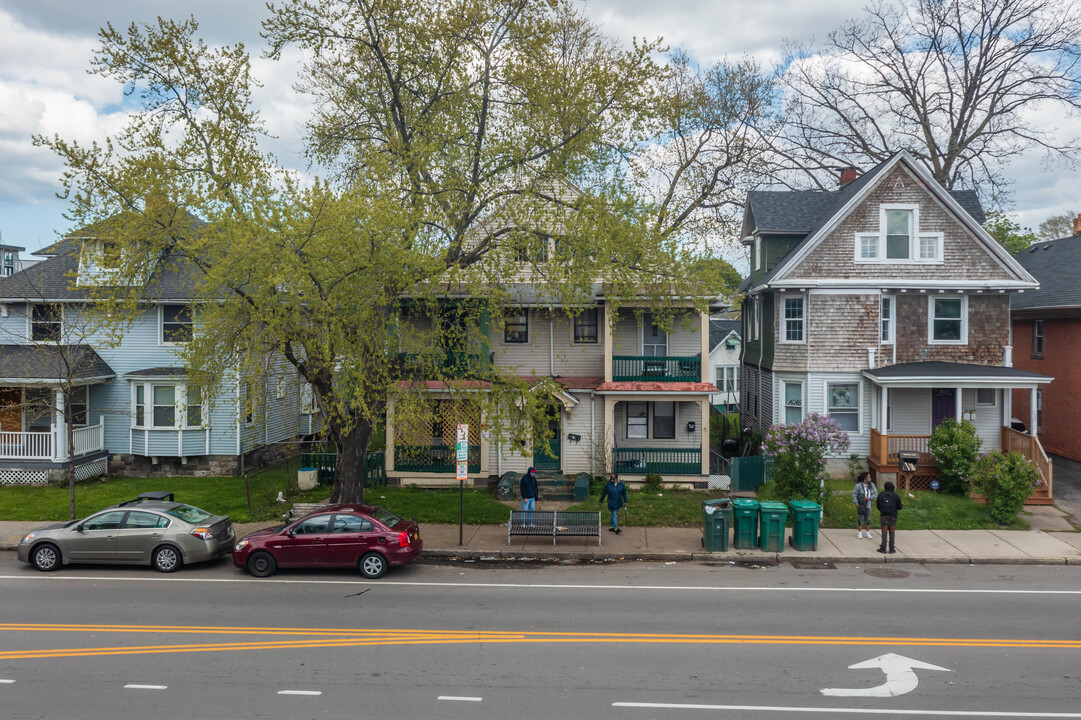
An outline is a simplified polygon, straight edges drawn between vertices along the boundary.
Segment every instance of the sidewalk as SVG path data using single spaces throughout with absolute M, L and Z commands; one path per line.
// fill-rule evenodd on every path
M 507 528 L 502 525 L 468 525 L 462 528 L 463 544 L 459 546 L 459 526 L 426 524 L 421 527 L 425 556 L 467 559 L 502 559 L 624 561 L 629 560 L 777 563 L 781 562 L 884 563 L 1028 564 L 1081 565 L 1081 533 L 1071 532 L 1062 512 L 1053 507 L 1036 509 L 1029 521 L 1036 529 L 1028 531 L 966 530 L 905 530 L 902 526 L 897 533 L 897 554 L 878 554 L 879 535 L 877 529 L 872 539 L 858 539 L 855 529 L 821 529 L 817 551 L 797 551 L 787 544 L 782 553 L 731 549 L 725 552 L 707 553 L 701 548 L 702 529 L 625 527 L 619 536 L 604 530 L 599 547 L 595 538 L 559 538 L 554 546 L 549 538 L 515 537 L 508 545 Z M 48 523 L 32 522 L 0 522 L 0 549 L 13 551 L 24 534 Z M 274 523 L 236 524 L 237 537 Z

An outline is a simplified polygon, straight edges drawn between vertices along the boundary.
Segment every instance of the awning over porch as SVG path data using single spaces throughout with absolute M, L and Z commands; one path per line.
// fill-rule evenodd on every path
M 38 345 L 0 345 L 0 385 L 13 386 L 23 385 L 40 386 L 75 382 L 81 384 L 105 381 L 115 379 L 116 373 L 90 346 L 81 344 L 65 345 L 42 344 Z
M 988 387 L 1018 389 L 1027 389 L 1051 382 L 1054 378 L 1009 367 L 931 361 L 898 364 L 863 371 L 863 375 L 882 387 L 926 387 L 933 386 Z

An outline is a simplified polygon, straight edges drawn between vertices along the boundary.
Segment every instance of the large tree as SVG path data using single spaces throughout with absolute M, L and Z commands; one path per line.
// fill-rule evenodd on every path
M 189 264 L 200 296 L 196 338 L 185 350 L 187 363 L 210 384 L 223 368 L 237 368 L 240 377 L 262 371 L 279 356 L 312 386 L 339 458 L 332 500 L 361 500 L 369 438 L 394 397 L 394 423 L 404 426 L 424 413 L 427 396 L 418 380 L 435 380 L 469 404 L 482 406 L 494 437 L 527 442 L 546 431 L 540 399 L 525 383 L 487 362 L 487 331 L 514 302 L 549 302 L 574 312 L 594 296 L 599 281 L 614 306 L 631 298 L 670 315 L 672 295 L 693 299 L 699 308 L 721 289 L 721 280 L 683 271 L 704 253 L 703 237 L 718 229 L 758 146 L 754 138 L 768 89 L 749 65 L 723 65 L 696 73 L 653 62 L 655 43 L 620 48 L 562 0 L 334 0 L 274 5 L 264 27 L 274 59 L 290 44 L 300 45 L 307 60 L 297 85 L 317 101 L 309 126 L 309 160 L 327 177 L 305 182 L 261 150 L 262 124 L 251 106 L 249 61 L 243 47 L 209 48 L 197 40 L 195 20 L 102 30 L 94 71 L 121 80 L 142 103 L 126 130 L 107 145 L 86 147 L 57 138 L 38 138 L 62 156 L 76 221 L 126 217 L 114 226 L 135 307 L 147 268 L 167 256 Z M 411 317 L 437 318 L 420 330 Z
M 1042 151 L 1056 161 L 1076 161 L 1081 147 L 1071 129 L 1048 126 L 1045 113 L 1063 111 L 1074 117 L 1081 106 L 1081 7 L 1073 0 L 874 0 L 862 17 L 850 21 L 829 35 L 825 48 L 794 48 L 787 58 L 781 78 L 785 99 L 786 131 L 778 149 L 791 168 L 809 172 L 822 184 L 834 182 L 834 170 L 849 164 L 871 166 L 904 148 L 928 164 L 936 180 L 947 188 L 972 187 L 997 206 L 1009 189 L 1003 169 L 1018 155 Z

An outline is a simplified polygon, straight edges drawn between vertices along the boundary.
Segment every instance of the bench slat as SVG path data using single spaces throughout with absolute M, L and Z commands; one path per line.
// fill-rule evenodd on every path
M 597 536 L 599 546 L 602 540 L 600 516 L 599 511 L 520 511 L 512 510 L 508 524 L 508 545 L 513 536 L 551 536 L 555 545 L 557 537 L 578 536 Z

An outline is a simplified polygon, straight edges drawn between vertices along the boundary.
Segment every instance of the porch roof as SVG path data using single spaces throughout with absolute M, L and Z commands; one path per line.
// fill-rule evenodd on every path
M 597 389 L 597 393 L 640 393 L 661 394 L 684 393 L 712 394 L 720 392 L 713 384 L 698 382 L 658 382 L 622 381 L 620 382 L 606 382 L 599 385 Z
M 147 378 L 151 379 L 170 378 L 183 378 L 187 376 L 187 370 L 182 367 L 171 366 L 173 367 L 155 367 L 132 371 L 125 373 L 124 377 L 136 379 Z
M 1051 382 L 1054 378 L 1010 367 L 992 366 L 936 361 L 897 364 L 863 371 L 863 375 L 882 387 L 926 387 L 940 385 L 971 387 L 1019 388 L 1031 388 Z
M 89 346 L 80 344 L 66 345 L 42 344 L 38 345 L 0 345 L 0 384 L 11 385 L 56 385 L 68 382 L 88 383 L 108 381 L 116 377 L 116 372 Z

